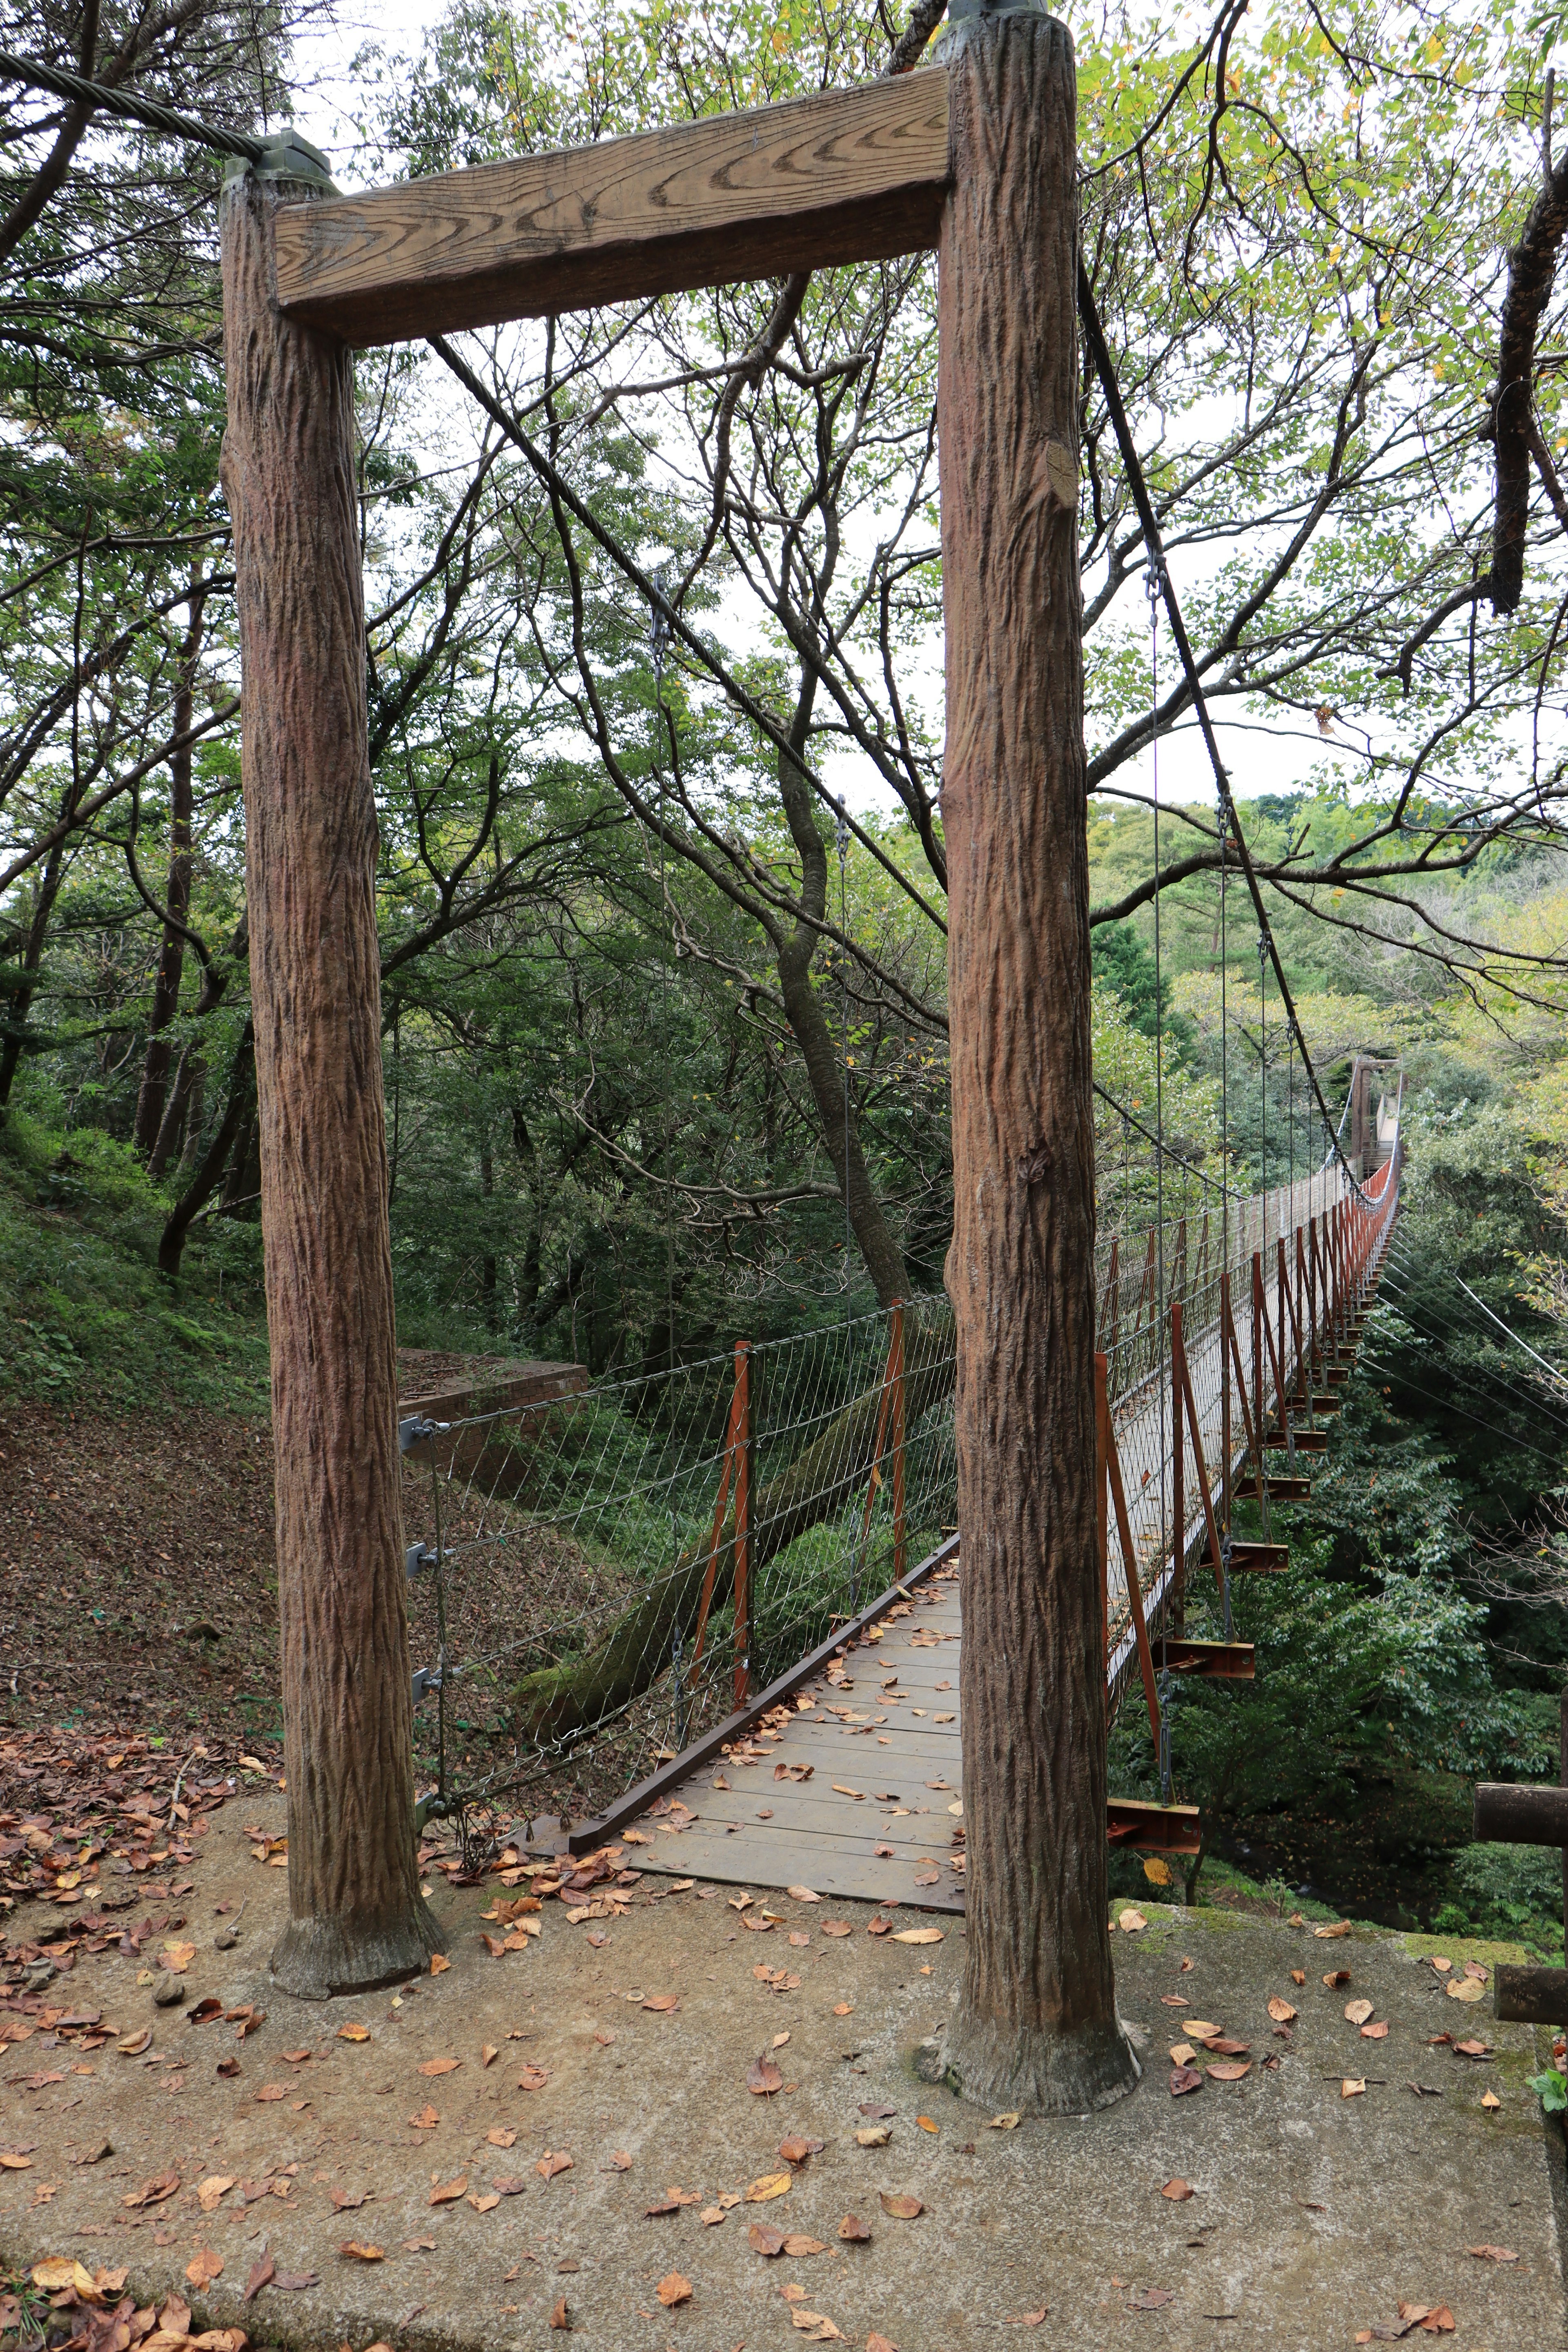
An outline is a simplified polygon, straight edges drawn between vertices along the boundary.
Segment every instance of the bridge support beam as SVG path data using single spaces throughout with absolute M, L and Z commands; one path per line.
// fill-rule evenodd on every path
M 972 0 L 947 35 L 952 181 L 941 226 L 939 395 L 947 723 L 943 811 L 950 877 L 954 1232 L 946 1270 L 958 1330 L 957 1444 L 963 1640 L 961 1675 L 968 1899 L 965 1975 L 947 2037 L 921 2063 L 991 2107 L 1075 2114 L 1105 2105 L 1132 2087 L 1140 2068 L 1116 2017 L 1107 1903 L 1104 1627 L 1097 1552 L 1093 1262 L 1095 1219 L 1077 455 L 1075 65 L 1068 29 L 1042 13 L 986 14 Z

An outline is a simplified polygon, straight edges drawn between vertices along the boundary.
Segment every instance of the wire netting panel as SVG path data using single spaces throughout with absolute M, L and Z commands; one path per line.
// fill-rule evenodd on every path
M 410 1622 L 416 1673 L 416 1736 L 420 1767 L 446 1797 L 479 1804 L 505 1789 L 543 1786 L 580 1805 L 602 1802 L 758 1691 L 929 1553 L 955 1524 L 953 1324 L 945 1298 L 924 1299 L 654 1375 L 419 1428 L 405 1461 L 405 1517 L 411 1544 Z

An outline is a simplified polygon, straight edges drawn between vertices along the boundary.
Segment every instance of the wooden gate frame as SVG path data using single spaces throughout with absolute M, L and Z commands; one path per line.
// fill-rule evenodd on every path
M 411 1744 L 374 897 L 376 824 L 369 767 L 363 587 L 355 494 L 353 350 L 399 340 L 931 248 L 941 253 L 939 349 L 951 843 L 965 837 L 951 895 L 955 1163 L 979 1151 L 999 1184 L 1049 1188 L 1076 1233 L 1083 1171 L 1061 1138 L 1090 1129 L 1085 909 L 1057 876 L 1047 892 L 1019 843 L 1081 809 L 1081 662 L 1076 555 L 1074 89 L 1070 40 L 1033 0 L 952 0 L 948 61 L 866 86 L 348 196 L 332 188 L 324 160 L 290 131 L 226 184 L 222 226 L 227 418 L 222 474 L 231 509 L 241 648 L 248 908 L 276 1452 L 292 1920 L 274 1963 L 294 1990 L 343 1990 L 367 1921 L 414 1908 Z M 1008 1012 L 1056 1038 L 1026 1092 L 987 1069 L 982 969 L 1023 973 Z M 1074 1706 L 1094 1596 L 1064 1588 L 1039 1641 L 1045 1667 Z M 1060 1428 L 1038 1431 L 1063 1490 L 1091 1497 L 1094 1425 L 1086 1387 L 1082 1409 L 1050 1406 Z M 1079 1244 L 1055 1344 L 1058 1357 L 1092 1350 L 1092 1263 Z M 376 1928 L 378 1982 L 423 1960 L 401 1930 Z M 1010 1410 L 1026 1421 L 1039 1391 L 1027 1349 L 1005 1372 Z M 959 1351 L 982 1390 L 1002 1379 L 958 1306 Z M 1009 1243 L 999 1225 L 982 1234 L 986 1279 L 1006 1281 Z M 310 1967 L 300 1955 L 325 1917 L 331 1927 Z M 1027 1540 L 1003 1513 L 1003 1547 Z M 1083 1003 L 1059 982 L 1082 968 Z

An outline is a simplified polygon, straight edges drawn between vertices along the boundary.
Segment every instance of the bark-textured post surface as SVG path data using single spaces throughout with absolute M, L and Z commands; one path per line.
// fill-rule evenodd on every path
M 386 1165 L 380 1054 L 380 987 L 374 897 L 377 837 L 367 751 L 364 626 L 354 485 L 352 357 L 335 340 L 280 319 L 271 295 L 272 221 L 280 184 L 247 173 L 226 188 L 222 228 L 227 410 L 222 475 L 233 524 L 241 649 L 247 895 L 271 1380 L 289 1828 L 289 1920 L 271 1961 L 283 1987 L 311 1999 L 394 1981 L 423 1968 L 441 1940 L 417 1880 Z
M 966 1967 L 945 2039 L 928 2057 L 964 2095 L 1002 2109 L 1073 2113 L 1101 2107 L 1132 2087 L 1140 2069 L 1116 2015 L 1107 1906 L 1105 1640 L 1097 1553 L 1093 1266 L 1095 1221 L 1080 593 L 1077 546 L 1075 61 L 1066 26 L 1034 10 L 983 11 L 973 1 L 948 33 L 952 176 L 941 234 L 939 404 L 947 726 L 942 804 L 950 880 L 950 984 L 955 1215 L 946 1275 L 958 1328 L 957 1449 L 963 1637 L 961 1673 L 966 1854 Z

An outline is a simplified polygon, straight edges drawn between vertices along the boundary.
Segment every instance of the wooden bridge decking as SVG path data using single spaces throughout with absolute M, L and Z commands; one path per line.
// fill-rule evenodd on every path
M 657 1873 L 763 1889 L 808 1889 L 813 1895 L 959 1913 L 963 1907 L 963 1790 L 959 1663 L 962 1630 L 956 1558 L 950 1549 L 879 1598 L 845 1647 L 795 1686 L 776 1688 L 773 1704 L 716 1754 L 711 1740 L 665 1769 L 618 1837 L 633 1843 L 637 1866 Z M 1191 1562 L 1205 1547 L 1205 1514 L 1188 1442 L 1184 1539 L 1179 1554 L 1171 1526 L 1173 1415 L 1167 1350 L 1163 1368 L 1111 1407 L 1144 1609 L 1153 1633 L 1165 1612 L 1180 1558 Z M 1187 1339 L 1187 1357 L 1211 1500 L 1217 1516 L 1222 1481 L 1222 1329 L 1217 1315 Z M 1107 1682 L 1112 1706 L 1138 1668 L 1119 1544 L 1112 1529 L 1110 1547 Z M 1251 1298 L 1235 1303 L 1244 1365 L 1251 1381 Z M 1246 1460 L 1244 1423 L 1232 1390 L 1232 1471 L 1240 1474 Z M 1286 1311 L 1285 1388 L 1293 1393 L 1301 1367 Z M 1280 1303 L 1277 1271 L 1265 1282 L 1265 1307 L 1278 1333 Z M 1318 1335 L 1305 1335 L 1301 1355 L 1323 1340 L 1328 1302 L 1320 1298 Z M 1368 1268 L 1373 1283 L 1391 1225 L 1385 1224 Z M 595 1840 L 588 1823 L 570 1842 L 579 1852 Z M 1214 1572 L 1202 1562 L 1188 1569 L 1194 1583 Z M 1272 1423 L 1273 1382 L 1268 1377 L 1266 1421 Z

